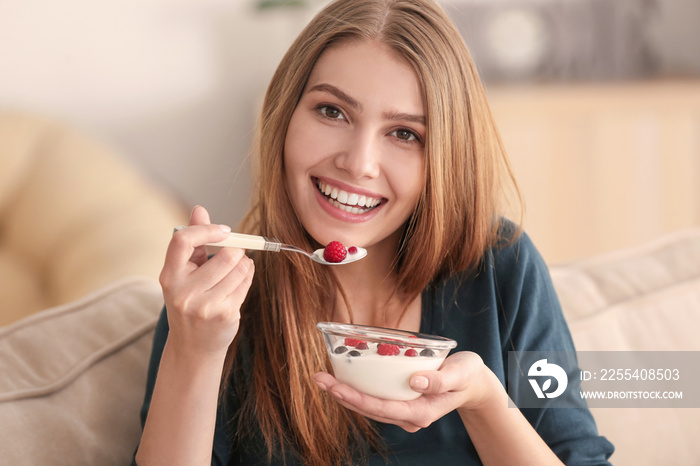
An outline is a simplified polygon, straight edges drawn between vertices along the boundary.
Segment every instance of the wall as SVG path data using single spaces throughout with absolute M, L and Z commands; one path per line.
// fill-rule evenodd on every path
M 249 167 L 246 161 L 258 105 L 268 80 L 287 46 L 306 22 L 311 12 L 292 8 L 261 12 L 255 9 L 253 0 L 127 0 L 111 1 L 67 0 L 60 2 L 42 0 L 0 1 L 0 105 L 44 114 L 69 122 L 110 143 L 146 172 L 170 188 L 191 205 L 202 204 L 210 209 L 214 221 L 235 223 L 246 210 L 250 185 Z
M 491 106 L 525 199 L 525 226 L 548 263 L 562 263 L 599 253 L 644 243 L 679 229 L 700 225 L 700 80 L 657 80 L 648 82 L 508 87 L 494 87 L 489 90 Z

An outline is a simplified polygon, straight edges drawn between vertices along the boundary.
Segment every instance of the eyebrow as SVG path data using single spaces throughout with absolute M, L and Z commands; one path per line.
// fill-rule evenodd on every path
M 385 112 L 383 115 L 385 119 L 396 121 L 407 121 L 422 124 L 420 125 L 426 126 L 426 120 L 425 116 L 412 114 L 401 112 Z
M 355 110 L 362 111 L 363 107 L 361 103 L 338 88 L 332 85 L 326 83 L 322 83 L 313 86 L 306 92 L 312 92 L 317 91 L 330 93 L 347 104 Z M 385 119 L 396 121 L 408 121 L 426 125 L 426 119 L 424 115 L 419 115 L 402 112 L 389 111 L 382 114 Z
M 323 83 L 314 86 L 310 88 L 308 92 L 318 91 L 330 93 L 339 99 L 343 101 L 356 110 L 361 111 L 363 107 L 361 103 L 344 92 L 338 88 L 329 84 Z

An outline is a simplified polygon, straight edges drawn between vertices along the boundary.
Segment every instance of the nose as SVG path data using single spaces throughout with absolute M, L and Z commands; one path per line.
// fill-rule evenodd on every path
M 355 179 L 369 179 L 378 177 L 380 170 L 380 152 L 381 154 L 380 142 L 371 134 L 356 134 L 350 138 L 344 148 L 338 154 L 335 159 L 336 167 L 350 174 Z

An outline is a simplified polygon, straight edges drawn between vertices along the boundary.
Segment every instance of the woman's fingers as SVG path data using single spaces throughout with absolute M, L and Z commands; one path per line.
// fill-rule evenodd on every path
M 406 401 L 385 400 L 361 393 L 348 385 L 339 382 L 330 374 L 323 372 L 315 374 L 314 379 L 319 386 L 345 405 L 368 417 L 387 419 L 391 419 L 394 424 L 398 420 L 406 420 L 412 411 L 412 401 Z
M 458 352 L 446 359 L 441 367 L 438 371 L 428 371 L 418 372 L 412 375 L 410 379 L 409 384 L 413 390 L 425 394 L 440 394 L 444 393 L 464 390 L 472 379 L 474 375 L 483 365 L 483 361 L 476 353 L 470 352 Z
M 203 207 L 198 205 L 193 208 L 188 225 L 190 226 L 199 225 L 207 225 L 211 224 L 210 217 L 207 210 Z M 206 248 L 203 246 L 195 248 L 190 258 L 190 261 L 199 266 L 206 262 L 207 256 Z
M 204 245 L 208 243 L 218 242 L 226 238 L 227 234 L 231 231 L 230 227 L 223 225 L 212 225 L 207 210 L 200 206 L 195 206 L 190 216 L 189 227 L 175 232 L 172 237 L 166 255 L 165 268 L 171 268 L 180 267 L 188 262 L 193 262 L 196 266 L 200 266 L 206 262 L 207 256 Z
M 338 382 L 333 376 L 324 372 L 314 375 L 315 382 L 344 406 L 355 411 L 364 416 L 381 422 L 394 424 L 410 432 L 426 427 L 439 418 L 459 407 L 479 403 L 491 388 L 484 381 L 484 372 L 489 370 L 477 354 L 469 352 L 458 352 L 447 358 L 438 371 L 424 371 L 413 374 L 410 380 L 411 387 L 423 395 L 414 400 L 406 401 L 385 400 L 363 394 L 349 386 Z
M 375 421 L 387 424 L 392 424 L 402 428 L 408 432 L 413 433 L 427 426 L 421 426 L 414 423 L 409 420 L 399 419 L 392 417 L 387 417 L 383 416 L 379 413 L 371 411 L 364 411 L 351 402 L 335 398 L 342 405 L 347 408 L 355 411 L 359 414 Z
M 209 260 L 204 245 L 225 239 L 231 229 L 225 226 L 211 224 L 208 213 L 201 207 L 194 207 L 188 227 L 175 232 L 169 244 L 160 280 L 167 309 L 170 328 L 168 340 L 171 344 L 192 354 L 197 353 L 208 354 L 225 352 L 238 331 L 240 320 L 240 309 L 251 285 L 254 272 L 253 261 L 247 257 L 242 249 L 232 248 L 222 248 Z
M 199 353 L 208 354 L 224 352 L 236 335 L 240 320 L 240 308 L 251 285 L 254 268 L 250 259 L 244 255 L 242 250 L 233 250 L 225 249 L 218 254 L 168 289 L 164 287 L 164 294 L 171 331 L 169 337 L 176 346 L 184 348 L 191 354 Z
M 413 389 L 432 399 L 439 400 L 448 400 L 449 404 L 455 407 L 472 408 L 478 406 L 505 388 L 491 370 L 484 363 L 481 357 L 477 353 L 464 351 L 456 353 L 448 357 L 438 371 L 429 371 L 413 374 L 409 382 Z
M 384 400 L 363 394 L 349 386 L 341 383 L 328 373 L 321 372 L 314 375 L 314 379 L 321 389 L 325 390 L 338 401 L 341 405 L 375 421 L 396 425 L 410 432 L 414 432 L 425 426 L 417 425 L 412 419 L 416 409 L 415 401 L 402 401 Z
M 190 218 L 189 226 L 198 225 L 205 225 L 211 223 L 210 218 L 208 211 L 203 207 L 198 205 L 193 208 Z
M 229 277 L 227 283 L 231 281 L 229 275 L 238 276 L 240 273 L 241 264 L 245 270 L 249 260 L 245 254 L 244 250 L 236 248 L 221 248 L 218 252 L 201 266 L 189 278 L 197 289 L 202 292 L 209 291 L 218 286 L 224 280 Z M 219 294 L 228 295 L 229 291 L 220 291 Z M 226 287 L 225 284 L 219 287 L 220 290 Z
M 208 243 L 217 242 L 226 238 L 230 228 L 222 225 L 197 225 L 182 229 L 174 233 L 167 250 L 164 266 L 164 271 L 174 271 L 183 272 L 188 263 L 192 262 L 197 266 L 203 265 L 206 261 L 206 254 L 203 246 Z M 203 257 L 198 257 L 195 254 L 196 249 L 199 256 L 204 255 Z
M 173 293 L 173 304 L 183 312 L 208 315 L 215 309 L 228 302 L 222 309 L 227 310 L 231 308 L 230 303 L 237 303 L 234 309 L 236 316 L 251 284 L 254 271 L 253 261 L 245 255 L 243 250 L 236 248 L 223 248 L 204 264 L 189 273 L 180 280 L 176 280 L 175 287 L 178 293 Z
M 243 250 L 237 249 L 219 251 L 198 273 L 210 272 L 203 269 L 209 265 L 216 266 L 218 261 L 221 264 L 217 271 L 211 271 L 217 275 L 212 276 L 212 281 L 217 280 L 215 284 L 207 290 L 208 294 L 215 296 L 222 301 L 228 302 L 236 307 L 240 307 L 244 300 L 253 278 L 254 272 L 254 262 L 244 254 Z M 227 271 L 219 278 L 218 274 Z

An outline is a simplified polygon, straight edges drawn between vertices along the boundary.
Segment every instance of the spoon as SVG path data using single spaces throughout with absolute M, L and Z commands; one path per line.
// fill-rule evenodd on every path
M 287 251 L 300 253 L 308 257 L 318 263 L 328 265 L 338 265 L 347 264 L 364 258 L 367 254 L 367 249 L 356 247 L 357 251 L 353 253 L 348 252 L 345 258 L 340 262 L 329 262 L 324 259 L 324 248 L 318 249 L 311 253 L 297 247 L 283 243 L 260 236 L 231 232 L 227 238 L 219 242 L 211 243 L 207 243 L 206 246 L 225 247 L 235 247 L 250 250 L 256 250 L 278 252 L 282 250 Z M 175 232 L 187 227 L 183 226 L 177 226 Z

